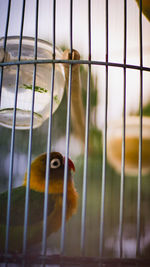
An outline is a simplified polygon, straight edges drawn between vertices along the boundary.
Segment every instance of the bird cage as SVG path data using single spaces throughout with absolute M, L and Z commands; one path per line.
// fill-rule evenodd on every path
M 150 6 L 147 0 L 73 0 L 11 0 L 0 0 L 0 97 L 1 101 L 0 116 L 0 241 L 0 266 L 10 265 L 63 266 L 149 266 L 150 226 L 149 204 L 150 200 L 150 99 L 149 87 L 150 73 L 150 39 L 149 35 L 150 21 Z M 60 162 L 63 166 L 62 191 L 57 192 L 56 198 L 50 198 L 54 192 L 51 188 L 53 177 L 53 171 L 60 167 Z M 36 190 L 32 189 L 33 164 L 35 164 L 35 176 L 40 177 L 39 173 L 44 173 L 44 182 L 36 185 Z M 56 209 L 54 219 L 49 230 L 49 217 L 52 213 L 55 204 L 61 198 L 61 209 Z M 28 241 L 36 231 L 34 244 L 28 245 Z M 30 218 L 34 215 L 34 221 L 29 237 Z M 59 157 L 51 158 L 53 152 L 58 152 L 64 155 Z M 73 191 L 68 190 L 69 183 L 74 179 Z M 70 170 L 74 170 L 74 165 L 76 170 L 71 179 Z M 31 203 L 35 203 L 35 209 L 30 210 Z M 59 182 L 58 177 L 54 177 L 56 181 L 56 189 Z M 74 205 L 68 216 L 68 208 Z M 36 161 L 40 157 L 41 165 Z M 68 202 L 68 193 L 72 202 Z M 37 217 L 40 211 L 41 217 Z

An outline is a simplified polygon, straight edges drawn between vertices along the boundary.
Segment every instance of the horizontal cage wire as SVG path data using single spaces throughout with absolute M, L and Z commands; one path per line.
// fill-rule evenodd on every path
M 149 266 L 150 260 L 149 256 L 150 238 L 149 226 L 150 222 L 149 208 L 150 194 L 149 190 L 150 172 L 150 95 L 149 91 L 150 65 L 149 51 L 150 47 L 149 31 L 150 23 L 150 3 L 146 0 L 92 0 L 64 0 L 36 0 L 32 1 L 26 0 L 0 0 L 0 104 L 0 149 L 0 266 L 36 265 L 51 266 Z

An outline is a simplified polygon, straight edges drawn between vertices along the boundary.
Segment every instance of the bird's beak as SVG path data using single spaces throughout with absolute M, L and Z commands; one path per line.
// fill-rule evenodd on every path
M 74 173 L 75 171 L 75 167 L 73 162 L 68 158 L 68 165 L 69 169 L 71 169 Z M 65 156 L 64 158 L 64 165 L 65 163 Z

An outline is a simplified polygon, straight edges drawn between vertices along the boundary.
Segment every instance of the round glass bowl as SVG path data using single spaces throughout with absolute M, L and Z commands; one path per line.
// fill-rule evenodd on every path
M 140 118 L 137 116 L 128 116 L 126 119 L 126 127 L 125 150 L 125 174 L 134 176 L 138 175 L 139 148 L 139 144 L 140 122 Z M 122 129 L 123 125 L 121 120 L 116 122 L 115 122 L 108 125 L 107 148 L 107 157 L 110 164 L 120 173 L 121 173 L 122 150 L 122 134 L 123 130 Z M 144 115 L 143 120 L 143 127 L 142 150 L 142 174 L 146 174 L 150 172 L 150 117 L 145 117 Z
M 33 82 L 34 64 L 21 64 L 19 71 L 19 79 L 17 99 L 16 120 L 16 129 L 29 129 L 30 125 L 32 105 L 32 92 Z M 49 116 L 50 102 L 51 80 L 52 64 L 48 63 L 43 63 L 41 64 L 37 64 L 36 71 L 35 97 L 34 108 L 34 123 L 33 128 L 39 127 Z M 11 65 L 3 67 L 3 78 L 1 96 L 0 121 L 0 125 L 11 128 L 12 127 L 14 108 L 16 81 L 17 65 Z M 63 96 L 65 84 L 65 78 L 64 69 L 62 64 L 55 64 L 54 88 L 53 101 L 53 113 L 55 112 L 61 102 Z M 14 61 L 18 60 L 19 37 L 7 37 L 6 51 L 4 61 Z M 28 60 L 34 60 L 34 50 L 35 42 L 34 38 L 28 37 L 23 37 L 22 41 L 21 56 L 21 61 Z M 52 45 L 48 42 L 41 40 L 37 40 L 37 59 L 52 59 Z M 62 53 L 60 49 L 56 48 L 56 59 L 61 59 Z M 3 38 L 0 38 L 0 50 L 3 46 Z

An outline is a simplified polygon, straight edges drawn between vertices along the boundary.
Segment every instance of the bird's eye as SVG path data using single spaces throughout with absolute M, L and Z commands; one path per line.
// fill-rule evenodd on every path
M 52 159 L 50 165 L 51 168 L 54 169 L 60 167 L 61 163 L 59 159 L 55 158 L 57 159 Z

